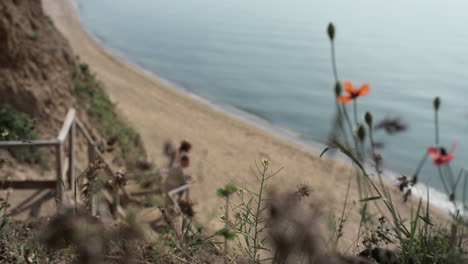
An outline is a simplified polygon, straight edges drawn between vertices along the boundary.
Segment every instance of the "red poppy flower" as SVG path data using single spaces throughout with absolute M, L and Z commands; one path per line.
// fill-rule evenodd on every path
M 356 99 L 357 97 L 364 96 L 370 93 L 370 88 L 369 84 L 365 84 L 361 86 L 358 90 L 354 89 L 353 85 L 350 81 L 346 81 L 343 85 L 345 91 L 350 95 L 342 95 L 338 97 L 338 101 L 341 103 L 346 104 Z
M 448 153 L 445 148 L 441 147 L 432 147 L 428 148 L 428 153 L 430 157 L 434 158 L 434 164 L 437 166 L 445 165 L 446 164 L 453 160 L 455 156 L 453 152 L 458 144 L 456 141 L 452 146 L 452 148 Z

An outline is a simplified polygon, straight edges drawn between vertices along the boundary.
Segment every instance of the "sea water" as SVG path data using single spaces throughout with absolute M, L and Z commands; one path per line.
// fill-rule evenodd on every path
M 326 142 L 331 130 L 335 110 L 330 45 L 326 32 L 327 23 L 332 22 L 336 25 L 336 53 L 340 80 L 351 80 L 357 87 L 368 82 L 371 87 L 371 94 L 358 100 L 358 114 L 361 119 L 365 111 L 371 111 L 376 121 L 386 118 L 399 118 L 410 126 L 406 132 L 391 136 L 379 130 L 375 134 L 375 139 L 386 146 L 381 150 L 386 167 L 403 175 L 411 176 L 428 147 L 434 144 L 434 116 L 432 101 L 435 96 L 443 98 L 440 113 L 440 142 L 449 148 L 454 141 L 460 142 L 451 168 L 456 172 L 467 165 L 468 157 L 468 110 L 466 101 L 468 89 L 468 21 L 466 1 L 405 0 L 385 1 L 360 0 L 348 1 L 328 0 L 324 1 L 306 0 L 207 0 L 185 1 L 149 0 L 130 1 L 126 0 L 75 0 L 80 18 L 86 29 L 108 47 L 132 62 L 225 109 L 234 109 L 238 113 L 255 116 L 258 120 L 286 129 L 303 142 Z M 428 160 L 421 174 L 421 181 L 438 190 L 443 190 L 436 168 Z

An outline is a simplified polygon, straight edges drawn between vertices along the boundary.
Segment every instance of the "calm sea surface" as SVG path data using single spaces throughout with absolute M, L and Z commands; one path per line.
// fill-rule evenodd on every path
M 359 115 L 370 109 L 377 120 L 386 117 L 399 117 L 411 126 L 407 132 L 394 136 L 388 136 L 381 131 L 376 133 L 377 140 L 385 143 L 384 155 L 386 167 L 410 176 L 429 145 L 434 144 L 434 133 L 432 99 L 441 95 L 442 105 L 440 114 L 441 143 L 449 146 L 455 141 L 460 141 L 452 167 L 455 171 L 468 166 L 468 103 L 468 29 L 468 1 L 403 0 L 387 1 L 356 0 L 352 1 L 274 0 L 198 0 L 194 1 L 142 0 L 76 0 L 80 17 L 86 28 L 106 45 L 129 60 L 191 92 L 207 99 L 220 106 L 233 107 L 294 131 L 306 140 L 325 142 L 330 131 L 334 110 L 333 85 L 329 43 L 325 33 L 327 24 L 332 20 L 337 27 L 336 48 L 340 80 L 350 80 L 357 85 L 369 82 L 372 90 L 371 94 L 359 100 Z M 442 190 L 434 165 L 428 162 L 424 170 L 424 180 L 437 189 Z

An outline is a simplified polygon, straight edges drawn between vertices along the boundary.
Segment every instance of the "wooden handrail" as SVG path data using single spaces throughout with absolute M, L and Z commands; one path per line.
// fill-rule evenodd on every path
M 95 146 L 95 142 L 94 141 L 84 126 L 78 118 L 76 118 L 75 121 L 77 126 L 82 133 L 85 137 L 87 139 L 88 143 L 94 144 Z
M 62 143 L 64 142 L 75 120 L 76 114 L 76 110 L 72 108 L 68 112 L 65 119 L 61 129 L 58 135 L 57 139 Z
M 89 144 L 93 146 L 94 148 L 94 154 L 98 156 L 98 158 L 102 160 L 104 162 L 106 169 L 107 172 L 111 174 L 113 174 L 113 172 L 110 166 L 105 160 L 104 156 L 99 150 L 96 146 L 98 145 L 95 142 L 89 134 L 84 126 L 78 118 L 75 119 L 76 124 L 79 129 L 83 134 L 87 140 Z
M 60 144 L 60 141 L 56 139 L 51 139 L 53 140 L 42 140 L 22 141 L 0 141 L 0 148 L 7 148 L 26 147 L 33 147 L 31 146 L 38 147 L 55 146 Z

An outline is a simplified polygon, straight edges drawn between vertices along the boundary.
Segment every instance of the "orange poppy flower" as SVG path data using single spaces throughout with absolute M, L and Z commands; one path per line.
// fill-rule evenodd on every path
M 364 96 L 370 93 L 370 86 L 369 84 L 365 84 L 361 86 L 358 90 L 354 89 L 353 85 L 350 81 L 346 81 L 343 85 L 345 91 L 350 95 L 342 95 L 338 97 L 338 101 L 341 103 L 346 104 L 356 99 L 357 97 Z
M 453 152 L 458 144 L 459 143 L 455 142 L 452 147 L 452 148 L 448 153 L 445 148 L 441 147 L 435 148 L 437 147 L 432 147 L 428 148 L 428 153 L 433 159 L 434 157 L 434 164 L 437 166 L 441 166 L 446 164 L 453 160 L 455 156 Z

